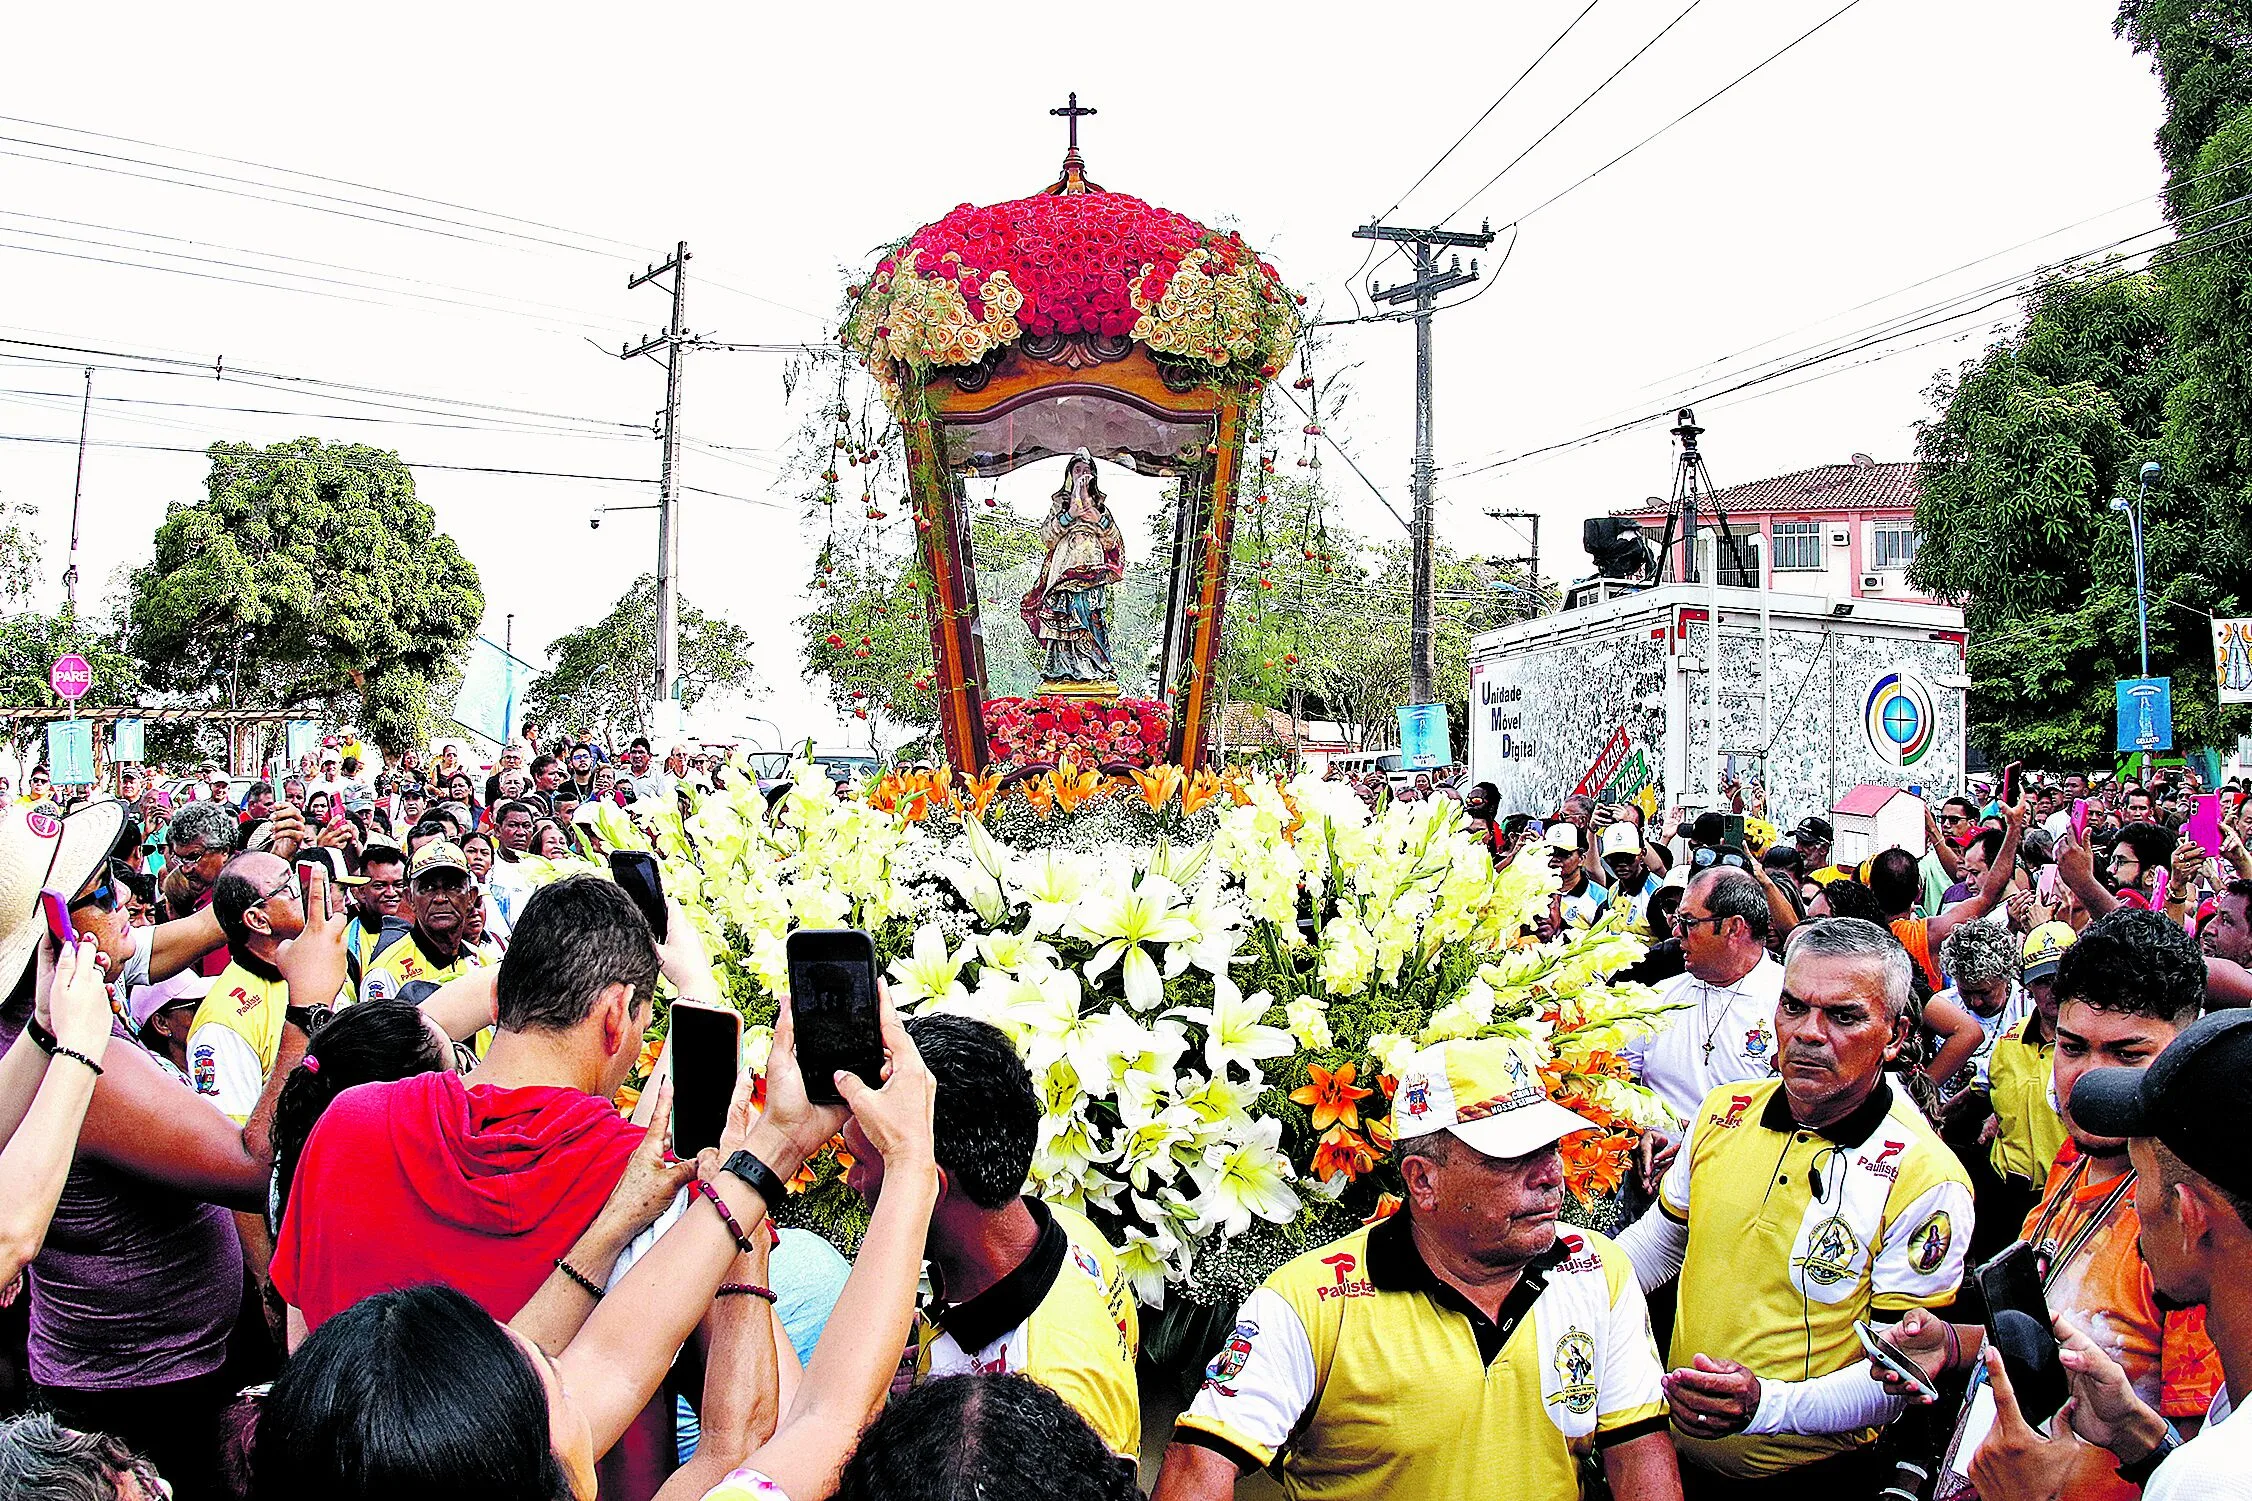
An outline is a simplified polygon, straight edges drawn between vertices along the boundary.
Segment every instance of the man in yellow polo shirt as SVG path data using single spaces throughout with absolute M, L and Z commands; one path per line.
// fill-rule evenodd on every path
M 1646 1292 L 1679 1274 L 1679 1304 L 1666 1387 L 1681 1451 L 1685 1495 L 1741 1501 L 1832 1501 L 1873 1494 L 1882 1469 L 1873 1452 L 1875 1430 L 1898 1416 L 1901 1404 L 1870 1376 L 1854 1324 L 1897 1321 L 1909 1308 L 1946 1303 L 1959 1286 L 1974 1215 L 1967 1174 L 1912 1102 L 1885 1079 L 1908 1034 L 1912 960 L 1891 934 L 1863 919 L 1832 918 L 1801 925 L 1787 944 L 1776 1022 L 1779 1080 L 1722 1085 L 1705 1098 L 1652 1209 L 1620 1238 Z
M 926 1239 L 932 1297 L 922 1307 L 901 1382 L 914 1384 L 968 1373 L 1020 1373 L 1050 1388 L 1077 1412 L 1127 1468 L 1140 1448 L 1141 1422 L 1135 1371 L 1139 1318 L 1132 1291 L 1111 1247 L 1093 1225 L 1074 1211 L 1023 1194 L 1038 1138 L 1041 1109 L 1029 1072 L 1006 1035 L 988 1022 L 958 1015 L 925 1014 L 906 1026 L 937 1085 L 933 1141 L 941 1185 Z M 853 1159 L 847 1182 L 873 1205 L 883 1189 L 884 1160 L 849 1118 L 843 1140 Z
M 305 918 L 296 871 L 270 852 L 247 852 L 227 863 L 212 888 L 212 908 L 227 939 L 232 962 L 215 978 L 192 1023 L 187 1046 L 191 1083 L 238 1124 L 245 1122 L 254 1109 L 279 1052 L 288 1004 L 288 987 L 276 965 L 282 945 L 303 931 Z M 310 1017 L 298 1023 L 310 1032 Z
M 1577 1501 L 1583 1456 L 1597 1454 L 1616 1501 L 1671 1501 L 1681 1495 L 1657 1357 L 1642 1295 L 1619 1248 L 1590 1231 L 1557 1229 L 1563 1179 L 1556 1142 L 1590 1123 L 1549 1100 L 1534 1063 L 1505 1039 L 1448 1041 L 1415 1054 L 1402 1068 L 1393 1111 L 1407 1205 L 1400 1213 L 1285 1264 L 1247 1301 L 1166 1455 L 1154 1501 L 1215 1501 L 1232 1495 L 1239 1473 L 1279 1462 L 1284 1491 L 1290 1498 L 1411 1501 Z
M 358 1000 L 402 999 L 419 1005 L 444 984 L 484 962 L 481 954 L 467 943 L 467 927 L 481 896 L 462 849 L 450 840 L 435 840 L 422 845 L 411 857 L 406 905 L 398 916 L 385 920 L 361 970 Z

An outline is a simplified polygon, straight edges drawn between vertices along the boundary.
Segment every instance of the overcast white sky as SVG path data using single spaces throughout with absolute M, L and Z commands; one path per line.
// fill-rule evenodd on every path
M 662 371 L 598 351 L 663 321 L 663 297 L 623 286 L 644 255 L 690 242 L 689 324 L 714 338 L 787 342 L 825 336 L 843 278 L 876 245 L 965 202 L 1023 196 L 1055 175 L 1066 89 L 1102 111 L 1082 128 L 1091 174 L 1103 184 L 1242 231 L 1330 317 L 1349 316 L 1355 224 L 1390 204 L 1586 3 L 1581 0 L 1424 8 L 1259 3 L 1200 9 L 1193 24 L 1096 7 L 426 5 L 29 7 L 10 17 L 10 82 L 0 138 L 0 336 L 180 358 L 620 424 L 646 423 L 662 398 Z M 1521 552 L 1484 507 L 1540 511 L 1548 574 L 1580 574 L 1579 519 L 1669 487 L 1669 423 L 1483 473 L 1477 465 L 1701 396 L 1781 357 L 2159 225 L 2156 84 L 2111 30 L 2112 0 L 1863 0 L 1832 26 L 1603 176 L 1533 216 L 1487 295 L 1437 325 L 1442 534 L 1465 550 Z M 789 619 L 803 609 L 811 556 L 788 496 L 769 492 L 784 425 L 779 356 L 693 356 L 683 431 L 701 441 L 685 465 L 687 500 L 684 590 L 753 630 L 768 689 L 757 709 L 794 736 L 836 728 L 791 663 Z M 655 442 L 579 420 L 502 431 L 490 413 L 405 399 L 108 370 L 96 375 L 95 438 L 198 450 L 213 439 L 319 436 L 383 444 L 416 462 L 653 478 Z M 655 554 L 651 514 L 585 525 L 593 502 L 642 503 L 650 488 L 421 469 L 417 487 L 483 574 L 494 640 L 512 611 L 520 656 L 600 614 Z M 1933 372 L 1982 348 L 2005 306 L 1819 367 L 1825 378 L 1697 402 L 1720 485 L 1867 453 L 1905 459 Z M 1700 0 L 1666 37 L 1454 221 L 1507 223 L 1601 165 L 1832 11 L 1841 0 Z M 1392 218 L 1420 224 L 1446 216 L 1678 14 L 1690 0 L 1605 0 Z M 58 600 L 74 458 L 77 425 L 80 357 L 0 360 L 0 498 L 38 504 Z M 166 503 L 200 494 L 199 454 L 97 446 L 86 462 L 81 568 L 87 594 L 145 555 Z M 1411 440 L 1411 331 L 1379 323 L 1334 331 L 1330 364 L 1361 362 L 1343 437 L 1403 511 Z M 236 175 L 240 192 L 274 197 L 275 183 L 364 200 L 364 191 L 176 153 L 216 152 L 568 229 L 515 228 L 575 249 L 452 229 L 458 210 L 399 200 L 363 219 L 147 180 L 130 156 Z M 1373 534 L 1396 525 L 1341 463 L 1325 469 L 1346 519 Z M 161 249 L 204 278 L 137 269 Z M 159 142 L 169 153 L 51 127 Z

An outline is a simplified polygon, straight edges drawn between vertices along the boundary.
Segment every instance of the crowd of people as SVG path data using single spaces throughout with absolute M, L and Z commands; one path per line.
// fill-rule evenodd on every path
M 208 766 L 185 787 L 124 767 L 103 790 L 60 799 L 36 769 L 0 820 L 0 1413 L 0 1496 L 699 1498 L 1135 1495 L 1145 1439 L 1138 1311 L 1116 1250 L 1084 1215 L 1025 1193 L 1044 1113 L 1031 1075 L 1002 1031 L 961 1015 L 884 1016 L 882 1084 L 839 1073 L 833 1106 L 799 1076 L 785 1006 L 766 1067 L 739 1090 L 716 1150 L 676 1159 L 661 1078 L 622 1111 L 658 998 L 723 1003 L 695 929 L 675 907 L 663 941 L 624 888 L 591 875 L 535 882 L 526 861 L 600 849 L 604 801 L 634 817 L 725 779 L 714 758 L 530 732 L 485 768 L 451 745 L 377 764 L 348 731 L 281 777 L 241 783 Z M 1161 1453 L 1158 1501 L 1225 1497 L 1263 1468 L 1293 1497 L 1783 1497 L 2252 1497 L 2252 1424 L 2227 1421 L 2252 1379 L 2252 1176 L 2232 1138 L 2252 1095 L 2252 802 L 2183 774 L 2030 782 L 2019 797 L 1938 801 L 1920 843 L 1843 862 L 1821 813 L 1778 831 L 1752 788 L 1692 819 L 1579 796 L 1537 814 L 1503 812 L 1495 787 L 1440 775 L 1364 795 L 1452 799 L 1497 862 L 1542 861 L 1558 882 L 1528 941 L 1617 918 L 1648 940 L 1628 977 L 1656 987 L 1659 1025 L 1618 1055 L 1672 1118 L 1645 1133 L 1610 1236 L 1567 1222 L 1559 1143 L 1584 1128 L 1497 1038 L 1447 1041 L 1412 1055 L 1393 1084 L 1401 1209 L 1283 1265 L 1243 1305 Z M 837 1136 L 872 1218 L 851 1262 L 818 1236 L 770 1223 L 793 1174 Z M 2046 1301 L 2060 1414 L 2018 1389 L 1979 1268 L 2025 1263 Z

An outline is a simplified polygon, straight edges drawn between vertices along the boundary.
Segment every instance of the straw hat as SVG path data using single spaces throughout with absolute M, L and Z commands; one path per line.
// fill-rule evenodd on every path
M 88 804 L 63 817 L 41 808 L 11 809 L 0 817 L 0 996 L 12 992 L 45 929 L 40 900 L 42 888 L 53 888 L 73 898 L 110 855 L 126 821 L 126 805 L 112 798 Z

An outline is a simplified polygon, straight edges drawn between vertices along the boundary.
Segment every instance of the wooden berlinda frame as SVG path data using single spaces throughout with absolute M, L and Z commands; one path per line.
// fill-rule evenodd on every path
M 983 714 L 986 662 L 969 538 L 965 475 L 993 476 L 1080 448 L 1144 474 L 1177 477 L 1179 485 L 1157 686 L 1172 719 L 1168 760 L 1192 769 L 1203 763 L 1210 743 L 1211 671 L 1220 645 L 1236 487 L 1241 470 L 1250 390 L 1212 384 L 1207 371 L 1159 357 L 1127 338 L 1078 337 L 1024 338 L 976 367 L 938 369 L 904 417 L 909 479 L 922 555 L 932 585 L 926 599 L 948 761 L 965 772 L 983 771 L 989 757 Z

